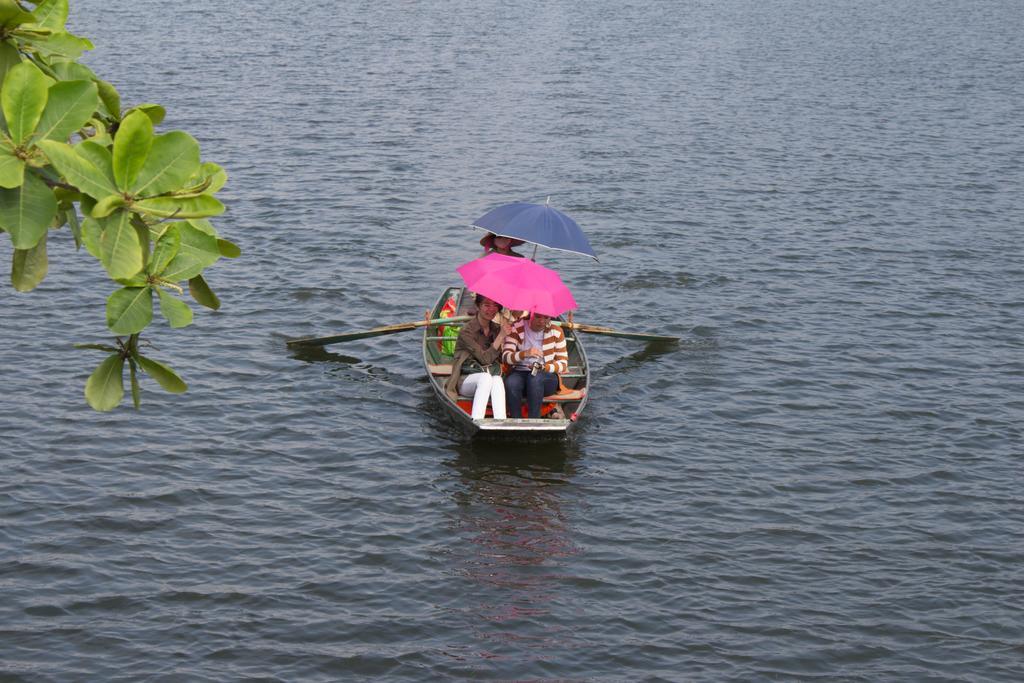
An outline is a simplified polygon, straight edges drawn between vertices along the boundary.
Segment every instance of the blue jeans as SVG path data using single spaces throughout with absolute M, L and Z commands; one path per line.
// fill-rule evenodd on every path
M 558 375 L 540 369 L 535 376 L 529 371 L 517 370 L 509 373 L 505 380 L 505 385 L 508 410 L 508 417 L 513 419 L 521 417 L 521 404 L 525 390 L 529 418 L 536 418 L 540 416 L 541 405 L 544 396 L 556 393 L 558 389 Z

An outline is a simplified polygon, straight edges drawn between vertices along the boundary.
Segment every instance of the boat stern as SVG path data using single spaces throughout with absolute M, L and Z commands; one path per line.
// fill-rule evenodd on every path
M 526 418 L 498 420 L 489 418 L 473 420 L 474 426 L 482 433 L 497 435 L 505 433 L 553 434 L 566 433 L 573 421 L 566 419 L 551 419 L 547 418 L 533 419 Z

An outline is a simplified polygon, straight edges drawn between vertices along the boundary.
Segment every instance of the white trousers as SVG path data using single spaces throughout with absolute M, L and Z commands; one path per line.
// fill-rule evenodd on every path
M 467 375 L 461 383 L 460 392 L 462 396 L 473 398 L 471 417 L 475 420 L 484 418 L 488 401 L 490 398 L 494 419 L 506 419 L 506 399 L 503 379 L 499 376 L 493 376 L 487 373 L 481 372 Z

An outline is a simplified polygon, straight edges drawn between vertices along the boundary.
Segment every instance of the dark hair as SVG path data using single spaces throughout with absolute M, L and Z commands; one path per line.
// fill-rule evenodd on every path
M 482 294 L 478 293 L 475 296 L 475 303 L 478 309 L 481 305 L 483 300 L 489 298 Z M 497 304 L 499 311 L 503 310 L 504 307 L 499 303 L 495 301 L 494 303 Z M 490 300 L 494 301 L 493 299 Z

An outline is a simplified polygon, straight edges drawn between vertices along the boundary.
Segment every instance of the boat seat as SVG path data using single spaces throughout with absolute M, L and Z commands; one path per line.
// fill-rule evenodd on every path
M 443 376 L 450 376 L 452 373 L 452 366 L 451 362 L 446 364 L 427 364 L 429 371 L 432 375 Z
M 586 394 L 586 387 L 579 389 L 560 389 L 557 393 L 544 397 L 543 403 L 556 403 L 582 400 Z M 428 364 L 427 366 L 431 374 L 437 376 L 450 376 L 452 372 L 452 364 Z M 563 378 L 567 376 L 571 377 L 573 375 L 563 375 Z
M 543 402 L 557 402 L 580 401 L 586 394 L 586 388 L 579 389 L 560 391 L 555 394 L 544 397 Z

